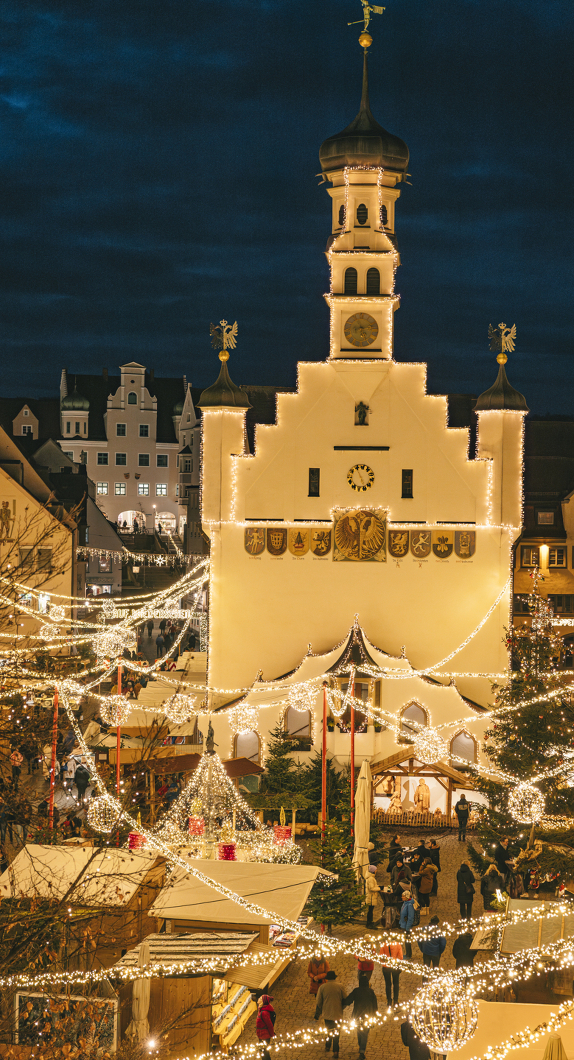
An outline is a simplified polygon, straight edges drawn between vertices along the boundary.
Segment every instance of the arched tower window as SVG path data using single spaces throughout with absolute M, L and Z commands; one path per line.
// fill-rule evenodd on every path
M 135 405 L 137 404 L 137 395 L 135 392 L 131 392 L 129 393 L 128 394 L 128 404 Z
M 366 204 L 360 204 L 357 209 L 357 221 L 360 226 L 366 224 L 368 217 L 368 210 Z
M 388 223 L 388 211 L 386 205 L 382 204 L 380 209 L 381 217 L 381 222 L 382 226 L 386 226 Z
M 237 734 L 235 738 L 235 757 L 239 758 L 244 757 L 251 761 L 259 764 L 260 760 L 260 742 L 258 734 L 254 731 L 251 731 L 243 733 Z
M 345 222 L 345 207 L 346 206 L 342 205 L 339 207 L 338 222 L 340 226 L 344 226 Z
M 373 267 L 368 269 L 367 274 L 366 291 L 367 295 L 380 295 L 380 274 L 378 269 Z
M 414 739 L 419 730 L 418 726 L 427 726 L 428 722 L 427 715 L 423 708 L 416 703 L 412 702 L 402 711 L 401 724 L 401 733 Z M 415 724 L 408 724 L 413 721 Z
M 357 270 L 353 267 L 348 267 L 345 272 L 344 294 L 357 294 Z
M 476 743 L 472 736 L 465 732 L 460 732 L 453 737 L 450 744 L 450 752 L 454 759 L 465 762 L 475 763 L 477 759 L 476 754 Z
M 291 738 L 298 739 L 311 737 L 311 715 L 308 709 L 299 710 L 294 707 L 289 707 L 286 712 L 285 717 L 285 734 Z

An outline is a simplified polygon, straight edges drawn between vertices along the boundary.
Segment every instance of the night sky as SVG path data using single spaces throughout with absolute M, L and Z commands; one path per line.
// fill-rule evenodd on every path
M 61 0 L 1 2 L 0 334 L 3 396 L 54 394 L 62 367 L 85 373 L 136 359 L 162 375 L 184 374 L 196 386 L 212 383 L 220 366 L 209 340 L 209 322 L 239 319 L 239 341 L 229 367 L 236 383 L 294 385 L 296 360 L 322 360 L 328 353 L 327 267 L 323 252 L 330 229 L 330 200 L 316 178 L 320 142 L 349 124 L 359 109 L 361 69 L 360 27 L 345 24 L 361 14 L 360 0 Z M 574 6 L 570 0 L 388 0 L 386 13 L 373 18 L 370 58 L 371 106 L 376 120 L 408 142 L 413 186 L 402 186 L 396 225 L 403 265 L 396 278 L 403 305 L 396 315 L 396 359 L 429 361 L 429 390 L 479 393 L 493 383 L 497 367 L 487 342 L 488 323 L 517 323 L 519 343 L 506 368 L 535 413 L 574 413 L 573 195 L 574 143 Z

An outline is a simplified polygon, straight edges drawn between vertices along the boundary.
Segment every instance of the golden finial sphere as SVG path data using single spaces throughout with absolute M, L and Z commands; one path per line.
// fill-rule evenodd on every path
M 363 31 L 359 38 L 359 42 L 362 47 L 366 49 L 370 47 L 372 43 L 372 39 L 371 35 L 367 32 Z
M 502 365 L 506 364 L 508 359 L 506 354 L 502 352 L 497 355 L 497 363 L 498 363 Z
M 220 361 L 225 362 L 229 359 L 229 353 L 226 349 L 222 349 L 218 356 L 220 360 Z

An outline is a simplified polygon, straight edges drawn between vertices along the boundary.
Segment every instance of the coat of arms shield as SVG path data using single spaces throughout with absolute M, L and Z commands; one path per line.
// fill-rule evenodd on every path
M 287 545 L 287 530 L 284 528 L 270 527 L 267 530 L 267 549 L 270 554 L 274 556 L 280 556 L 286 551 Z
M 290 529 L 288 533 L 288 543 L 289 551 L 295 556 L 302 556 L 306 554 L 309 548 L 309 530 Z
M 255 556 L 262 554 L 265 548 L 265 529 L 261 527 L 245 528 L 244 539 L 244 545 L 245 549 L 250 555 Z
M 432 532 L 432 548 L 434 555 L 441 559 L 449 558 L 452 553 L 454 545 L 454 534 L 452 530 L 445 530 L 441 529 Z
M 409 551 L 409 530 L 390 530 L 388 536 L 389 553 L 392 557 L 401 558 L 407 555 Z
M 312 553 L 319 557 L 325 557 L 331 550 L 331 530 L 316 529 L 311 531 L 311 537 L 310 548 Z
M 367 561 L 386 562 L 386 518 L 372 510 L 356 509 L 336 515 L 334 537 L 335 541 L 334 554 L 334 560 L 347 561 Z
M 410 533 L 410 550 L 412 555 L 416 558 L 425 558 L 429 556 L 431 549 L 431 532 L 424 530 L 412 530 Z
M 476 546 L 476 531 L 460 530 L 462 531 L 455 531 L 455 552 L 458 557 L 464 559 L 470 558 L 474 555 Z

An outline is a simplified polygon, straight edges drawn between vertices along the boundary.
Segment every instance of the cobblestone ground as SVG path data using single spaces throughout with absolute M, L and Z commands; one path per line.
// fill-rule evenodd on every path
M 290 1033 L 314 1025 L 315 998 L 310 994 L 306 962 L 293 960 L 274 984 L 271 990 L 277 1015 L 276 1034 Z M 456 873 L 462 861 L 466 859 L 466 843 L 458 842 L 457 833 L 436 835 L 441 850 L 441 872 L 438 877 L 438 896 L 431 898 L 430 915 L 438 915 L 442 921 L 455 922 L 460 915 L 456 897 Z M 408 1052 L 402 1044 L 400 1030 L 403 1015 L 400 1006 L 382 1026 L 371 1030 L 367 1050 L 367 1057 L 398 1056 L 408 1059 Z M 330 962 L 340 982 L 349 993 L 357 984 L 356 962 L 351 956 L 342 956 Z M 401 972 L 399 1002 L 412 997 L 421 984 L 421 977 Z M 386 996 L 384 980 L 380 967 L 376 966 L 370 984 L 376 994 L 381 1011 L 386 1011 Z M 341 1036 L 340 1045 L 341 1057 L 359 1057 L 355 1031 Z M 345 941 L 365 937 L 365 926 L 357 924 L 334 931 L 334 936 Z M 241 1045 L 256 1041 L 255 1019 L 251 1018 L 236 1045 Z M 326 1054 L 323 1044 L 304 1046 L 305 1060 L 318 1060 Z M 456 936 L 451 936 L 441 959 L 441 967 L 454 968 L 455 962 L 452 956 L 452 946 Z M 472 913 L 479 916 L 482 912 L 482 901 L 477 883 Z M 385 871 L 386 861 L 379 869 L 377 879 L 381 887 L 390 881 Z M 413 947 L 413 960 L 420 961 L 422 970 L 422 955 L 414 942 Z M 413 837 L 405 832 L 403 838 L 404 845 L 411 845 Z M 352 1013 L 352 1006 L 346 1010 L 346 1017 Z M 423 918 L 423 925 L 431 918 Z

